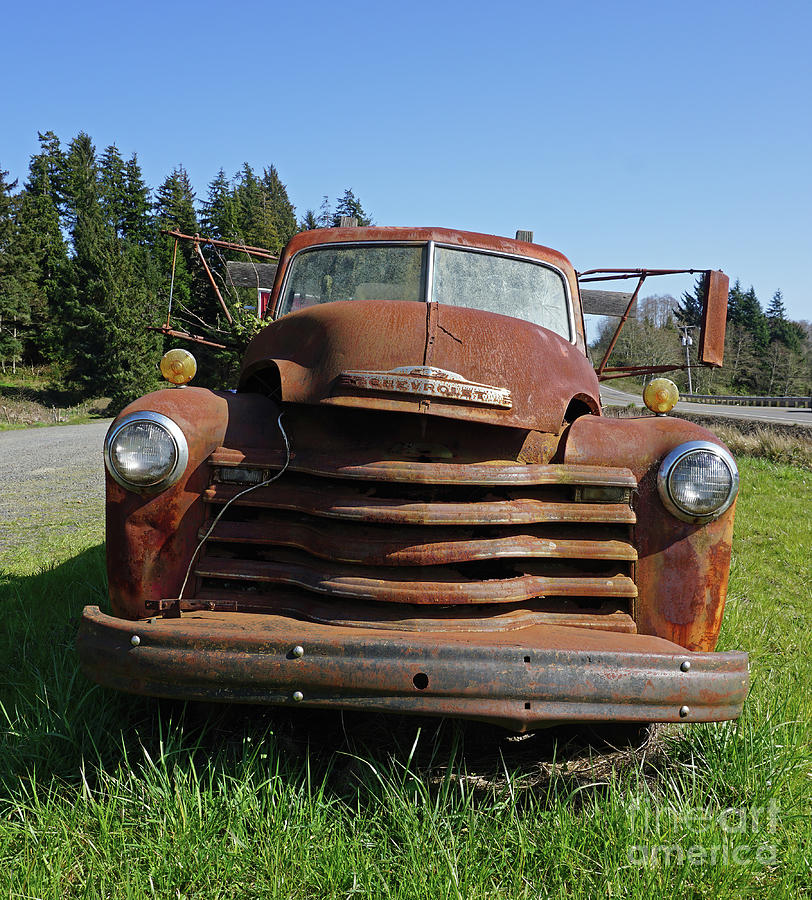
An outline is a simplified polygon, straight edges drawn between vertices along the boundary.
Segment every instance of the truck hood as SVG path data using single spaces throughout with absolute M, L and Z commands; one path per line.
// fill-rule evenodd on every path
M 346 301 L 313 306 L 282 317 L 266 326 L 249 344 L 241 367 L 239 390 L 275 393 L 284 402 L 410 412 L 556 433 L 560 432 L 568 405 L 575 398 L 597 415 L 600 411 L 598 382 L 590 363 L 575 346 L 551 331 L 528 322 L 488 312 L 453 306 L 400 301 Z

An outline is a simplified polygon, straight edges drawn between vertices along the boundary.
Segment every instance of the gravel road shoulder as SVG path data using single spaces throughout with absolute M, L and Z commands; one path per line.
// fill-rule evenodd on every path
M 103 440 L 111 419 L 84 424 L 13 430 L 0 432 L 0 565 L 5 557 L 23 548 L 46 546 L 54 540 L 61 540 L 85 526 L 97 525 L 101 534 L 104 515 L 104 469 L 102 455 Z

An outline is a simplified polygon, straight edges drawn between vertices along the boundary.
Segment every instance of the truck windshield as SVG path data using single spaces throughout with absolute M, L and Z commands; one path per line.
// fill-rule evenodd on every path
M 568 301 L 563 279 L 557 271 L 539 262 L 468 249 L 439 246 L 433 246 L 434 255 L 430 290 L 432 301 L 442 304 L 484 310 L 523 319 L 545 327 L 567 338 L 571 338 Z M 302 251 L 292 259 L 277 317 L 316 304 L 345 300 L 390 300 L 425 301 L 427 297 L 425 254 L 427 245 L 360 244 L 323 246 Z
M 286 283 L 279 316 L 315 304 L 346 300 L 379 300 L 422 301 L 425 296 L 423 260 L 425 245 L 333 245 L 302 251 L 294 257 Z
M 561 276 L 555 271 L 541 264 L 521 259 L 438 246 L 435 250 L 432 299 L 439 303 L 485 310 L 534 322 L 569 339 L 570 333 L 567 297 Z

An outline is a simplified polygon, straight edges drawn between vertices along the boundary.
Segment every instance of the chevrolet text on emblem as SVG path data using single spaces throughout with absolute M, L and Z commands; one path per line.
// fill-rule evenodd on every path
M 420 366 L 412 367 L 406 366 L 387 371 L 349 371 L 339 374 L 339 385 L 363 390 L 402 393 L 504 408 L 512 408 L 511 392 L 507 389 L 470 382 L 457 373 L 433 367 Z

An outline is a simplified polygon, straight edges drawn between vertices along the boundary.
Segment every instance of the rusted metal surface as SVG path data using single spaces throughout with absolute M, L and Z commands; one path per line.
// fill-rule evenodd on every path
M 467 717 L 492 722 L 519 731 L 556 721 L 713 721 L 738 716 L 748 687 L 747 657 L 742 653 L 689 653 L 679 646 L 656 637 L 536 625 L 519 631 L 482 634 L 414 634 L 405 642 L 401 633 L 324 625 L 282 617 L 219 613 L 193 613 L 179 619 L 132 623 L 104 615 L 95 607 L 86 607 L 79 636 L 79 652 L 86 674 L 103 684 L 126 691 L 157 696 L 214 699 L 227 702 L 269 703 Z
M 260 488 L 247 497 L 236 500 L 234 505 L 295 511 L 315 516 L 372 523 L 402 525 L 503 525 L 552 522 L 597 524 L 602 523 L 634 523 L 635 515 L 627 503 L 558 503 L 519 496 L 469 502 L 438 501 L 434 502 L 371 496 L 366 490 L 353 487 L 331 487 L 328 492 L 321 486 L 310 484 L 291 484 L 292 477 L 271 490 Z M 214 504 L 224 504 L 240 492 L 240 486 L 217 484 L 205 489 L 204 500 Z
M 688 365 L 650 366 L 632 366 L 607 368 L 607 362 L 625 324 L 631 313 L 641 287 L 647 277 L 680 274 L 700 274 L 704 276 L 703 314 L 698 357 L 699 363 L 695 365 L 720 367 L 723 363 L 728 298 L 729 278 L 720 270 L 670 269 L 636 269 L 608 268 L 604 269 L 593 269 L 577 273 L 579 284 L 637 278 L 638 284 L 625 312 L 597 369 L 598 376 L 601 381 L 633 373 L 654 373 L 687 369 Z
M 698 357 L 701 363 L 719 368 L 723 363 L 728 301 L 729 297 L 729 278 L 722 271 L 710 270 L 706 277 L 706 294 L 703 310 Z
M 627 377 L 631 375 L 654 374 L 685 370 L 689 367 L 685 364 L 675 364 L 671 365 L 643 366 L 631 366 L 608 367 L 604 369 L 599 380 L 604 381 L 616 378 Z
M 629 470 L 613 467 L 524 464 L 486 460 L 476 463 L 381 459 L 380 450 L 368 464 L 361 448 L 357 465 L 348 465 L 340 442 L 329 458 L 295 452 L 289 466 L 297 473 L 267 487 L 260 486 L 237 499 L 230 519 L 206 528 L 207 550 L 195 569 L 203 591 L 274 585 L 292 586 L 342 600 L 421 605 L 508 604 L 553 596 L 557 598 L 580 597 L 593 604 L 607 597 L 626 598 L 628 611 L 637 591 L 630 571 L 637 554 L 628 540 L 627 525 L 635 518 L 628 500 L 637 483 Z M 255 481 L 266 476 L 261 454 L 219 448 L 210 458 L 214 479 L 205 499 L 217 504 L 237 497 L 243 486 L 222 482 L 223 476 L 258 471 Z M 294 447 L 298 444 L 298 427 L 292 422 L 290 438 Z M 522 519 L 544 524 L 517 530 Z
M 343 388 L 354 388 L 366 391 L 415 395 L 510 409 L 512 405 L 510 391 L 506 388 L 501 388 L 468 381 L 457 373 L 428 366 L 413 367 L 405 366 L 389 371 L 342 372 L 339 377 L 339 385 Z
M 162 233 L 168 236 L 193 242 L 197 244 L 209 245 L 224 249 L 247 253 L 249 255 L 272 260 L 277 261 L 278 257 L 265 248 L 256 247 L 234 242 L 230 242 L 199 235 L 189 235 L 176 230 L 164 230 Z
M 116 614 L 126 618 L 137 618 L 144 615 L 146 601 L 177 595 L 207 511 L 203 496 L 211 474 L 206 461 L 215 448 L 229 437 L 239 441 L 246 438 L 255 443 L 270 442 L 275 421 L 273 404 L 264 398 L 221 394 L 194 387 L 161 390 L 141 398 L 124 409 L 119 417 L 138 410 L 150 410 L 164 413 L 175 421 L 185 433 L 189 448 L 189 462 L 183 477 L 170 489 L 152 497 L 125 490 L 107 474 L 106 532 L 108 580 L 112 607 Z
M 473 464 L 380 459 L 380 449 L 374 461 L 362 461 L 363 449 L 353 457 L 352 451 L 340 446 L 330 452 L 307 448 L 294 454 L 289 465 L 290 470 L 319 476 L 366 481 L 408 482 L 422 484 L 485 485 L 594 485 L 636 488 L 637 483 L 630 471 L 622 467 L 517 464 L 509 459 L 499 463 L 484 461 Z M 279 467 L 283 460 L 281 451 L 264 455 L 261 451 L 218 448 L 211 456 L 209 461 L 212 466 L 230 466 Z
M 279 399 L 287 403 L 337 406 L 421 414 L 555 433 L 560 432 L 569 403 L 577 392 L 591 400 L 593 412 L 599 412 L 599 387 L 594 371 L 583 353 L 574 352 L 572 344 L 552 332 L 531 323 L 490 312 L 441 305 L 430 363 L 423 362 L 428 324 L 425 302 L 360 300 L 322 304 L 291 313 L 265 327 L 248 345 L 241 370 L 240 390 L 252 389 L 258 376 L 278 384 Z M 341 381 L 346 372 L 385 371 L 427 365 L 460 374 L 466 381 L 510 392 L 511 408 L 484 407 L 442 396 L 432 397 L 392 393 L 383 388 L 377 392 Z
M 634 419 L 593 419 L 584 416 L 572 425 L 566 438 L 564 458 L 569 462 L 592 464 L 611 455 L 613 462 L 628 466 L 640 481 L 636 510 L 638 524 L 634 531 L 634 542 L 637 549 L 638 627 L 641 632 L 657 634 L 692 650 L 712 650 L 716 644 L 725 603 L 730 562 L 734 506 L 717 519 L 702 526 L 683 522 L 670 515 L 663 506 L 656 488 L 656 473 L 660 460 L 674 447 L 691 440 L 707 440 L 722 445 L 718 438 L 698 425 L 683 420 L 657 416 Z
M 228 349 L 228 345 L 221 343 L 212 341 L 201 336 L 171 328 L 167 325 L 162 326 L 148 326 L 147 330 L 157 332 L 167 336 L 218 349 Z
M 496 536 L 483 537 L 478 530 L 439 526 L 431 529 L 419 526 L 398 530 L 394 535 L 391 528 L 347 522 L 294 520 L 271 513 L 258 519 L 219 522 L 209 538 L 211 543 L 234 543 L 289 547 L 305 551 L 311 556 L 335 561 L 373 566 L 408 566 L 445 565 L 476 560 L 532 558 L 618 560 L 635 561 L 638 555 L 631 543 L 613 539 L 600 538 L 584 526 L 578 539 L 560 538 L 554 529 L 541 527 L 506 528 Z
M 233 325 L 233 318 L 223 298 L 212 273 L 204 256 L 199 243 L 197 240 L 194 244 L 195 250 L 202 265 L 220 306 L 229 324 Z
M 360 602 L 344 598 L 338 603 L 299 591 L 275 587 L 272 592 L 262 595 L 221 589 L 209 591 L 201 590 L 195 599 L 180 601 L 183 611 L 215 611 L 283 615 L 323 624 L 404 632 L 468 633 L 510 631 L 541 624 L 630 633 L 636 633 L 636 623 L 620 601 L 604 600 L 586 607 L 576 600 L 558 597 L 551 600 L 535 599 L 532 603 L 506 604 L 483 606 L 436 607 L 393 605 L 389 603 Z M 172 609 L 177 600 L 173 598 L 148 604 L 148 608 L 157 612 Z
M 291 585 L 333 597 L 399 603 L 452 605 L 482 603 L 508 603 L 548 596 L 619 597 L 635 597 L 638 589 L 630 578 L 611 570 L 602 575 L 587 575 L 571 570 L 558 575 L 535 573 L 533 563 L 527 563 L 515 574 L 478 580 L 466 576 L 463 571 L 440 566 L 402 568 L 354 567 L 333 561 L 323 562 L 291 551 L 277 550 L 271 560 L 234 559 L 207 556 L 199 561 L 195 571 L 201 577 L 236 582 L 255 582 Z
M 686 269 L 638 268 L 600 268 L 577 272 L 579 283 L 586 283 L 629 279 L 638 278 L 643 275 L 647 277 L 652 276 L 664 276 L 678 274 L 703 274 L 708 270 Z

